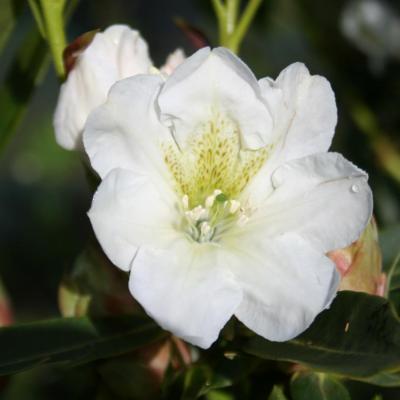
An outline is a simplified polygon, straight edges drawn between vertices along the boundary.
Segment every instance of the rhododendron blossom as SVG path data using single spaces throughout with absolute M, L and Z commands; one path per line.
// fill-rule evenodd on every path
M 203 48 L 187 59 L 168 76 L 145 74 L 121 80 L 111 88 L 106 102 L 89 115 L 84 134 L 84 144 L 92 165 L 102 179 L 93 201 L 89 216 L 98 240 L 111 261 L 122 270 L 130 271 L 129 287 L 132 294 L 161 326 L 187 341 L 204 348 L 209 347 L 217 338 L 221 329 L 233 315 L 254 332 L 270 340 L 285 341 L 303 332 L 320 312 L 329 306 L 337 291 L 339 276 L 334 264 L 326 255 L 329 251 L 347 246 L 358 238 L 371 217 L 372 199 L 366 174 L 339 154 L 328 152 L 337 120 L 335 98 L 329 83 L 324 77 L 310 75 L 304 64 L 296 63 L 286 68 L 275 80 L 264 78 L 258 81 L 241 60 L 225 48 Z

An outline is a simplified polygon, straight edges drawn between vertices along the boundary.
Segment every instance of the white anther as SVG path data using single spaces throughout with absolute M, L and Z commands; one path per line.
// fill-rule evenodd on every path
M 211 231 L 211 227 L 209 223 L 207 222 L 202 222 L 200 228 L 200 232 L 203 237 L 208 236 Z
M 215 195 L 211 195 L 207 197 L 205 201 L 205 205 L 207 209 L 209 209 L 213 206 L 215 199 Z
M 182 198 L 182 203 L 184 210 L 188 210 L 189 206 L 189 198 L 187 194 L 185 194 Z
M 196 206 L 196 207 L 189 211 L 186 211 L 185 214 L 188 218 L 195 222 L 196 222 L 202 219 L 207 219 L 209 215 L 207 210 L 203 207 L 200 205 Z
M 219 189 L 215 189 L 212 195 L 208 196 L 205 201 L 205 207 L 208 209 L 210 209 L 213 205 L 217 196 L 223 192 Z
M 240 205 L 241 205 L 239 201 L 235 200 L 230 200 L 230 205 L 229 212 L 232 214 L 236 213 L 236 211 L 238 211 L 240 207 Z

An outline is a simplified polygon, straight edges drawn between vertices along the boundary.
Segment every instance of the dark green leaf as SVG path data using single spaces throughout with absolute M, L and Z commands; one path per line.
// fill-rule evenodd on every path
M 244 351 L 262 358 L 296 362 L 306 364 L 318 370 L 356 376 L 367 376 L 375 374 L 383 370 L 400 368 L 400 325 L 398 317 L 394 314 L 392 306 L 383 298 L 362 293 L 344 291 L 339 293 L 330 308 L 319 315 L 309 329 L 293 340 L 281 343 L 274 343 L 257 336 L 247 340 L 243 347 Z
M 395 225 L 379 232 L 379 241 L 381 246 L 383 258 L 383 264 L 385 269 L 389 268 L 393 261 L 400 251 L 400 225 Z
M 293 400 L 350 400 L 350 395 L 344 385 L 337 380 L 325 374 L 319 373 L 308 372 L 306 373 L 299 373 L 294 375 L 291 381 L 291 393 Z
M 138 357 L 131 354 L 110 359 L 106 361 L 99 366 L 98 371 L 101 376 L 104 383 L 113 394 L 119 398 L 126 398 L 138 400 L 148 400 L 160 397 L 158 392 L 159 384 L 158 377 L 154 375 L 147 364 Z
M 37 85 L 45 71 L 49 60 L 46 46 L 37 29 L 35 28 L 28 32 L 11 65 L 6 75 L 5 81 L 0 89 L 0 152 L 15 130 L 27 107 L 29 101 Z
M 275 385 L 272 390 L 268 398 L 268 400 L 286 400 L 286 397 L 283 391 L 282 387 Z
M 15 373 L 41 364 L 59 362 L 83 363 L 98 359 L 102 359 L 128 352 L 165 337 L 166 333 L 162 332 L 156 325 L 147 318 L 136 316 L 121 316 L 100 319 L 78 318 L 63 318 L 8 327 L 0 329 L 0 375 Z
M 163 383 L 164 389 L 163 399 L 174 400 L 180 399 L 183 400 L 191 400 L 196 399 L 207 392 L 206 388 L 210 386 L 211 374 L 211 369 L 205 365 L 192 365 L 192 366 L 183 371 L 172 373 L 170 377 L 167 376 Z
M 1 51 L 16 23 L 17 18 L 20 14 L 23 8 L 25 1 L 23 0 L 1 0 L 0 5 L 0 51 Z
M 396 372 L 383 372 L 373 375 L 369 377 L 361 378 L 357 378 L 357 380 L 371 384 L 384 387 L 400 387 L 400 371 Z
M 211 371 L 208 367 L 204 366 L 194 366 L 186 371 L 184 375 L 183 388 L 183 392 L 180 400 L 191 400 L 195 399 L 199 397 L 207 391 L 206 389 L 210 384 L 211 375 Z

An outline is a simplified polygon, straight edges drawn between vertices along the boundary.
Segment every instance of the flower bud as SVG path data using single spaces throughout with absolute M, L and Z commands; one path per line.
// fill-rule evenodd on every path
M 95 108 L 105 101 L 109 89 L 116 81 L 136 74 L 148 72 L 152 64 L 148 54 L 147 45 L 138 32 L 123 25 L 113 25 L 101 33 L 96 33 L 92 41 L 74 60 L 74 65 L 61 89 L 54 117 L 54 125 L 58 144 L 67 149 L 76 149 L 82 147 L 81 136 L 88 114 Z
M 386 276 L 382 271 L 382 261 L 381 252 L 378 241 L 378 234 L 375 220 L 372 218 L 360 238 L 351 245 L 345 248 L 329 252 L 328 256 L 334 261 L 342 279 L 340 285 L 339 290 L 349 290 L 363 292 L 380 296 L 384 296 L 386 284 Z
M 64 55 L 64 60 L 68 74 L 66 82 L 61 86 L 60 93 L 53 120 L 57 143 L 66 150 L 82 149 L 82 133 L 88 116 L 91 111 L 105 102 L 109 90 L 113 84 L 119 80 L 139 74 L 149 74 L 155 69 L 149 56 L 147 44 L 138 31 L 132 29 L 124 25 L 112 25 L 103 32 L 92 31 L 82 35 L 66 48 Z M 169 58 L 164 68 L 166 74 L 171 73 L 175 67 L 183 61 L 184 55 L 181 50 L 177 50 Z

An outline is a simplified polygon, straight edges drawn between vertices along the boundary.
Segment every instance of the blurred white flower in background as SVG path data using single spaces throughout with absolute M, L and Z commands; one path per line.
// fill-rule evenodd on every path
M 370 64 L 372 69 L 376 72 L 381 71 L 387 59 L 392 57 L 400 61 L 400 16 L 396 15 L 395 11 L 386 2 L 375 0 L 357 0 L 347 3 L 343 11 L 341 19 L 341 28 L 344 35 L 357 47 L 370 58 Z
M 95 34 L 93 39 L 86 49 L 79 54 L 72 69 L 68 75 L 66 82 L 61 87 L 58 102 L 54 116 L 54 125 L 57 143 L 64 148 L 69 150 L 82 148 L 82 134 L 85 122 L 90 112 L 105 101 L 110 87 L 118 80 L 138 74 L 157 73 L 149 56 L 147 44 L 137 31 L 123 25 L 112 25 L 103 32 Z M 185 58 L 182 50 L 178 49 L 167 58 L 167 62 L 161 69 L 163 73 L 168 74 Z
M 111 88 L 106 103 L 90 113 L 84 133 L 84 144 L 92 165 L 102 179 L 93 201 L 89 216 L 98 240 L 111 261 L 122 270 L 130 271 L 129 286 L 132 294 L 161 326 L 187 341 L 204 348 L 209 347 L 217 338 L 220 330 L 233 315 L 258 334 L 270 340 L 283 341 L 293 338 L 306 329 L 320 312 L 329 306 L 338 288 L 339 276 L 334 264 L 326 255 L 328 251 L 345 247 L 358 239 L 371 217 L 372 198 L 365 173 L 338 154 L 328 153 L 337 119 L 334 95 L 328 81 L 321 76 L 311 76 L 303 63 L 291 64 L 274 80 L 267 78 L 257 81 L 247 65 L 225 48 L 203 48 L 187 59 L 166 79 L 161 75 L 140 75 L 120 81 Z

